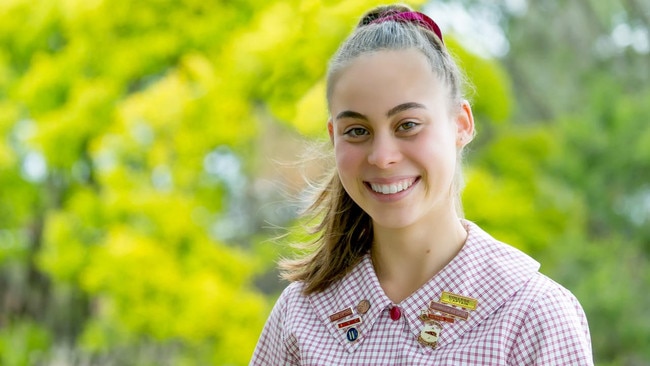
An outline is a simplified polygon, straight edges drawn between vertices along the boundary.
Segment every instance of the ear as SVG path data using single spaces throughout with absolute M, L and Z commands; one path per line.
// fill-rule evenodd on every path
M 327 123 L 327 127 L 331 143 L 333 144 L 334 142 L 334 131 L 333 122 L 331 118 L 329 118 Z
M 464 100 L 462 103 L 457 115 L 456 116 L 456 126 L 457 130 L 456 137 L 456 144 L 458 148 L 461 148 L 467 144 L 473 139 L 474 133 L 474 121 L 472 112 L 471 107 L 468 101 Z

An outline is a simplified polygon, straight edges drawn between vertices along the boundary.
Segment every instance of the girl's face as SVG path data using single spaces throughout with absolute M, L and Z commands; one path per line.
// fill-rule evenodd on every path
M 331 118 L 327 125 L 334 147 L 338 174 L 348 194 L 373 220 L 374 225 L 387 228 L 404 228 L 419 223 L 427 224 L 440 215 L 455 214 L 452 187 L 460 147 L 470 140 L 473 132 L 473 121 L 469 105 L 465 103 L 461 108 L 451 109 L 447 88 L 433 72 L 425 56 L 416 49 L 394 51 L 380 51 L 359 56 L 341 71 L 335 80 L 330 101 Z

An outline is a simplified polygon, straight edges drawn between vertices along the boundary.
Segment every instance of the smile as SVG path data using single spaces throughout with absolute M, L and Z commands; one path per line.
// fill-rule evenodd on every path
M 388 184 L 368 183 L 373 191 L 377 193 L 386 194 L 393 194 L 398 193 L 407 189 L 411 187 L 415 182 L 417 178 L 408 178 L 410 179 L 405 179 L 394 183 Z

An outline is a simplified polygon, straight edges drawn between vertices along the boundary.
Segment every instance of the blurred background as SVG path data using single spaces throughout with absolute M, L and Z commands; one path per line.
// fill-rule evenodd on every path
M 297 227 L 286 238 L 276 238 L 295 226 L 305 186 L 303 177 L 318 177 L 328 162 L 310 162 L 309 146 L 326 141 L 323 78 L 327 60 L 364 11 L 384 1 L 253 0 L 1 0 L 0 9 L 0 365 L 246 365 L 270 309 L 286 283 L 279 281 L 274 261 L 291 253 L 286 243 L 305 236 Z M 590 322 L 597 365 L 650 365 L 650 270 L 650 8 L 645 0 L 508 0 L 406 1 L 440 23 L 449 46 L 473 83 L 472 98 L 478 133 L 467 157 L 465 202 L 466 216 L 499 238 L 529 253 L 542 263 L 542 271 L 572 291 L 581 300 Z

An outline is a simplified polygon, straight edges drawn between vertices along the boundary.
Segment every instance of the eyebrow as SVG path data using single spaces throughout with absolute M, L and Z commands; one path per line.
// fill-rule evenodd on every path
M 406 103 L 400 104 L 390 109 L 385 115 L 390 118 L 396 114 L 406 110 L 413 109 L 426 109 L 425 105 L 415 102 L 410 102 Z M 351 118 L 357 119 L 368 120 L 366 116 L 358 112 L 348 110 L 340 112 L 338 115 L 337 113 L 336 119 Z

